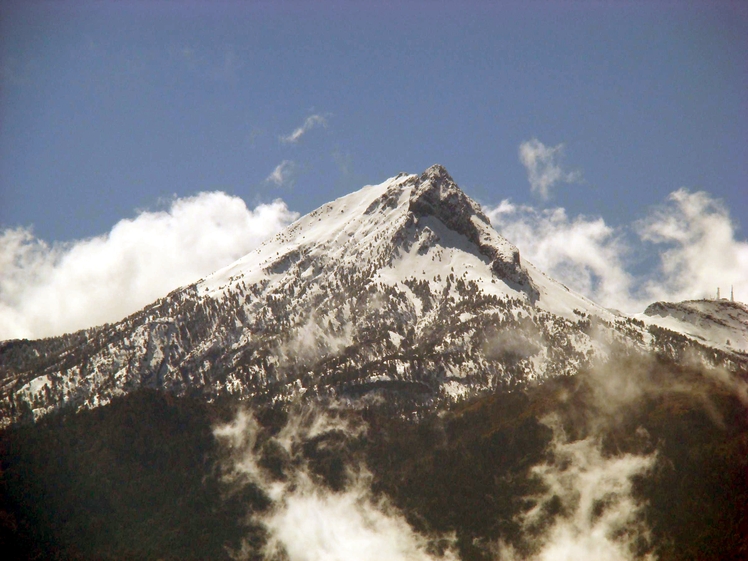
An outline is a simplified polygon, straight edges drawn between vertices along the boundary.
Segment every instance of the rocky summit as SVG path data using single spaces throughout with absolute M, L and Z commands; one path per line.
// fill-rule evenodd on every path
M 177 290 L 119 322 L 39 341 L 14 340 L 0 343 L 0 425 L 37 418 L 62 407 L 93 408 L 138 388 L 152 387 L 179 395 L 200 395 L 210 400 L 222 396 L 276 402 L 304 396 L 336 399 L 353 404 L 382 403 L 408 409 L 431 406 L 500 387 L 516 387 L 535 380 L 576 373 L 617 346 L 652 350 L 678 357 L 686 346 L 704 360 L 734 367 L 748 363 L 744 349 L 680 329 L 675 321 L 664 325 L 657 306 L 637 319 L 603 308 L 554 281 L 521 257 L 519 250 L 494 230 L 479 205 L 462 192 L 444 168 L 436 164 L 419 176 L 402 173 L 378 185 L 368 186 L 316 209 L 238 261 L 193 284 Z

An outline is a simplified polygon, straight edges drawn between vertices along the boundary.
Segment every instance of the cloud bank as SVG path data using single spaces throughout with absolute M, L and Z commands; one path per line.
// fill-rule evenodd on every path
M 308 132 L 312 129 L 318 126 L 327 127 L 327 121 L 324 116 L 315 114 L 306 118 L 303 124 L 288 135 L 280 137 L 281 142 L 287 144 L 295 144 Z
M 631 312 L 641 312 L 648 304 L 658 300 L 676 301 L 713 297 L 719 285 L 725 295 L 730 286 L 734 286 L 736 299 L 748 300 L 748 241 L 736 239 L 736 227 L 727 208 L 707 193 L 679 189 L 671 194 L 664 203 L 633 224 L 619 228 L 608 226 L 602 217 L 569 216 L 564 208 L 538 209 L 534 207 L 516 205 L 505 199 L 497 206 L 484 208 L 495 228 L 504 236 L 521 249 L 522 255 L 552 277 L 603 305 Z M 635 256 L 657 255 L 657 266 L 652 270 L 635 274 Z
M 563 157 L 564 145 L 560 144 L 553 147 L 548 147 L 536 139 L 532 139 L 521 144 L 519 148 L 519 157 L 521 162 L 526 168 L 532 192 L 544 200 L 548 199 L 552 188 L 559 183 L 573 183 L 581 180 L 581 174 L 577 171 L 569 172 L 562 170 L 561 161 Z
M 15 338 L 36 338 L 55 335 L 118 320 L 178 287 L 191 283 L 242 256 L 298 217 L 280 200 L 249 210 L 242 199 L 219 192 L 205 192 L 192 197 L 175 199 L 168 210 L 160 212 L 142 212 L 137 217 L 120 221 L 105 235 L 70 243 L 50 245 L 38 239 L 26 228 L 9 229 L 0 233 L 0 340 Z

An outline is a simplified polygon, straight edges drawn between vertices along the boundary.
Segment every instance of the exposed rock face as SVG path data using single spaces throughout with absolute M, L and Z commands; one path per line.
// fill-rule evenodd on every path
M 443 167 L 434 165 L 420 176 L 403 174 L 321 206 L 236 262 L 190 286 L 179 289 L 120 322 L 41 341 L 0 342 L 0 426 L 24 418 L 36 418 L 60 407 L 95 407 L 139 387 L 153 387 L 180 394 L 199 394 L 211 399 L 225 394 L 256 400 L 291 400 L 300 394 L 326 396 L 354 402 L 385 402 L 411 409 L 460 398 L 489 389 L 512 387 L 535 379 L 574 373 L 605 352 L 609 341 L 650 349 L 661 344 L 667 353 L 691 340 L 683 337 L 675 344 L 661 333 L 648 334 L 644 323 L 616 315 L 573 293 L 522 261 L 518 250 L 493 229 L 480 207 L 460 190 Z
M 479 249 L 491 262 L 491 267 L 498 277 L 521 286 L 533 300 L 538 299 L 538 292 L 526 271 L 522 268 L 519 250 L 496 233 L 490 225 L 490 221 L 477 204 L 460 190 L 444 167 L 437 164 L 426 170 L 420 177 L 410 200 L 410 210 L 417 216 L 434 216 L 450 229 L 463 235 Z

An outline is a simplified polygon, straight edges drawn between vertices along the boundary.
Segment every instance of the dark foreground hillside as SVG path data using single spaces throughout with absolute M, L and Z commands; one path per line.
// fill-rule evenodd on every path
M 402 513 L 416 534 L 431 537 L 429 553 L 436 557 L 450 545 L 462 560 L 500 559 L 508 550 L 520 558 L 530 558 L 552 539 L 559 520 L 573 521 L 579 503 L 548 491 L 550 481 L 567 481 L 571 475 L 640 462 L 647 467 L 631 478 L 631 501 L 640 507 L 634 523 L 650 530 L 639 536 L 615 535 L 610 539 L 627 541 L 631 558 L 653 554 L 663 560 L 748 559 L 748 418 L 739 380 L 719 373 L 708 374 L 655 360 L 628 357 L 596 372 L 554 380 L 526 391 L 487 395 L 417 420 L 404 420 L 381 408 L 329 411 L 323 414 L 345 421 L 328 430 L 311 429 L 317 414 L 307 404 L 254 410 L 256 438 L 251 447 L 263 481 L 282 481 L 303 469 L 319 494 L 339 495 L 365 479 L 372 497 L 388 497 L 388 505 Z M 10 428 L 0 436 L 0 551 L 17 552 L 20 559 L 228 559 L 232 556 L 263 559 L 262 547 L 270 538 L 267 514 L 273 507 L 267 484 L 227 478 L 231 471 L 228 445 L 214 436 L 213 427 L 233 419 L 235 404 L 213 404 L 141 390 L 104 408 L 47 417 L 37 424 Z M 618 500 L 611 494 L 596 498 L 585 525 L 606 519 Z

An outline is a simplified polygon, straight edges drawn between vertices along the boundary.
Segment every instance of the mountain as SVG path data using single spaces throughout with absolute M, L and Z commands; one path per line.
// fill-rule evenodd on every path
M 748 558 L 748 372 L 746 306 L 723 300 L 658 302 L 632 318 L 599 306 L 544 275 L 493 229 L 478 205 L 467 197 L 439 165 L 418 176 L 403 174 L 322 206 L 238 261 L 189 286 L 183 287 L 119 322 L 49 339 L 0 342 L 0 543 L 6 558 L 70 560 L 402 559 L 478 561 L 560 559 L 723 560 Z
M 734 350 L 744 353 L 748 352 L 748 305 L 724 299 L 717 300 L 694 300 L 677 303 L 663 302 L 656 302 L 647 307 L 644 313 L 651 323 L 676 331 L 683 333 L 697 340 L 727 351 Z
M 723 343 L 728 331 L 686 329 L 683 322 L 698 312 L 718 319 L 720 311 L 696 311 L 686 316 L 663 304 L 636 319 L 603 308 L 554 281 L 521 257 L 518 249 L 494 230 L 479 205 L 462 192 L 443 167 L 436 164 L 420 175 L 402 174 L 333 201 L 306 215 L 248 255 L 192 285 L 181 288 L 119 322 L 45 340 L 4 342 L 0 347 L 0 422 L 3 426 L 22 419 L 36 419 L 61 407 L 92 408 L 139 388 L 157 388 L 179 395 L 199 395 L 210 400 L 224 395 L 269 402 L 291 401 L 301 395 L 413 409 L 453 401 L 490 389 L 518 387 L 528 382 L 577 373 L 596 358 L 605 358 L 614 346 L 650 350 L 678 358 L 687 346 L 704 360 L 734 368 L 747 364 L 744 323 L 739 319 L 727 325 L 732 343 Z M 672 320 L 665 321 L 655 313 L 662 308 Z

